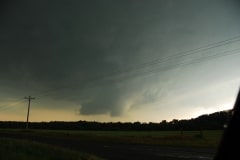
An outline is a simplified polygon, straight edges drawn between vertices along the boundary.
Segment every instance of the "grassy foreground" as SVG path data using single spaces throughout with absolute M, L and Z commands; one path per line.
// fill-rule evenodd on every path
M 0 159 L 3 160 L 100 160 L 100 158 L 98 158 L 92 155 L 80 153 L 78 152 L 65 149 L 40 143 L 21 140 L 10 139 L 6 138 L 0 138 Z
M 0 130 L 0 132 L 6 132 L 18 134 L 25 134 L 41 136 L 61 139 L 63 140 L 86 141 L 103 142 L 133 144 L 143 144 L 156 145 L 173 146 L 196 147 L 201 147 L 216 148 L 218 145 L 222 136 L 223 130 L 216 130 L 202 131 L 202 133 L 198 131 L 182 131 L 184 132 L 176 131 L 140 131 L 142 132 L 136 131 L 70 131 L 62 130 L 64 131 L 48 130 L 30 130 L 27 132 L 24 130 Z
M 186 131 L 182 132 L 178 131 L 146 131 L 142 132 L 136 131 L 91 131 L 71 132 L 59 131 L 58 134 L 67 134 L 69 137 L 79 139 L 99 141 L 109 142 L 138 144 L 159 145 L 167 146 L 171 146 L 194 147 L 198 147 L 217 148 L 220 142 L 223 132 L 222 130 L 215 130 L 213 131 L 202 131 L 201 135 L 199 131 Z

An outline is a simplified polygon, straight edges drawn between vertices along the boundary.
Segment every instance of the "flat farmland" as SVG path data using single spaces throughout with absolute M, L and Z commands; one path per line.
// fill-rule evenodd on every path
M 58 130 L 60 131 L 52 130 L 24 130 L 2 129 L 0 132 L 0 136 L 2 137 L 14 139 L 19 139 L 27 141 L 32 141 L 60 147 L 95 155 L 107 159 L 144 159 L 194 159 L 212 159 L 214 155 L 221 138 L 223 131 L 219 130 L 209 131 L 160 131 L 93 131 L 78 131 Z

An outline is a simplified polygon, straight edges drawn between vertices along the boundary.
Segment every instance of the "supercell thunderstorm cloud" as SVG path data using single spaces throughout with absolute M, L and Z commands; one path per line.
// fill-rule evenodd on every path
M 25 0 L 2 3 L 0 34 L 0 89 L 0 120 L 24 120 L 26 112 L 26 102 L 22 97 L 30 95 L 37 98 L 32 103 L 31 120 L 36 121 L 63 120 L 78 120 L 121 121 L 160 121 L 164 119 L 170 120 L 174 118 L 190 118 L 202 114 L 224 109 L 231 108 L 239 86 L 240 50 L 240 25 L 239 16 L 240 3 L 236 0 L 204 1 L 150 0 L 124 0 L 120 1 L 110 0 L 57 1 L 35 0 Z

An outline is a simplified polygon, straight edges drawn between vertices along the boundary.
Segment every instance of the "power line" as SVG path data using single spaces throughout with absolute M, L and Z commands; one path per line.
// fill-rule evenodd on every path
M 1 106 L 0 108 L 0 112 L 7 110 L 10 110 L 16 107 L 19 107 L 17 105 L 23 102 L 25 100 L 22 99 L 20 100 L 14 102 L 16 103 L 12 103 L 8 105 Z
M 236 49 L 219 53 L 212 55 L 196 59 L 190 60 L 192 61 L 187 61 L 172 65 L 155 69 L 150 70 L 145 72 L 138 73 L 127 75 L 125 75 L 117 79 L 100 79 L 92 81 L 90 81 L 86 84 L 83 86 L 86 87 L 91 84 L 94 85 L 94 81 L 96 86 L 100 84 L 102 85 L 106 84 L 107 85 L 111 83 L 116 82 L 120 83 L 124 81 L 126 81 L 130 79 L 136 78 L 148 75 L 155 73 L 156 73 L 168 70 L 181 66 L 185 66 L 189 65 L 203 61 L 211 59 L 217 58 L 234 54 L 239 54 L 240 48 L 238 49 Z M 102 80 L 101 82 L 99 81 Z M 108 78 L 107 76 L 106 78 Z
M 170 61 L 173 58 L 179 58 L 195 54 L 200 53 L 200 52 L 215 48 L 229 44 L 240 41 L 240 36 L 238 36 L 225 40 L 214 43 L 204 46 L 198 48 L 183 52 L 180 52 L 176 54 L 169 56 L 157 59 L 147 62 L 141 64 L 126 68 L 123 70 L 117 70 L 109 74 L 109 75 L 125 73 L 131 71 L 136 70 L 134 69 L 139 69 L 143 68 L 147 66 L 155 65 L 161 63 Z
M 206 50 L 214 48 L 221 46 L 222 46 L 236 42 L 240 41 L 240 35 L 237 36 L 233 37 L 231 37 L 231 38 L 216 42 L 201 46 L 202 47 L 195 48 L 190 50 L 177 53 L 171 56 L 164 57 L 163 59 L 166 59 L 180 55 L 189 54 L 187 53 L 196 52 L 204 51 L 206 48 Z M 156 60 L 155 58 L 154 62 Z M 147 61 L 146 63 L 148 63 Z
M 126 75 L 125 77 L 121 77 L 117 79 L 113 80 L 115 79 L 103 81 L 101 83 L 97 83 L 97 80 L 95 84 L 95 85 L 99 85 L 99 84 L 103 85 L 107 85 L 114 82 L 117 83 L 115 82 L 121 83 L 130 79 L 141 77 L 148 75 L 149 75 L 160 72 L 168 70 L 181 66 L 185 66 L 204 61 L 217 58 L 231 55 L 235 54 L 239 54 L 240 52 L 240 48 L 236 49 L 219 53 L 212 55 L 196 59 L 191 60 L 168 66 L 159 68 L 144 72 L 140 73 L 138 73 L 130 75 Z M 83 86 L 86 87 L 92 82 L 88 82 L 88 83 Z M 73 97 L 73 96 L 66 96 L 69 97 Z M 93 83 L 92 85 L 94 85 Z
M 131 76 L 133 77 L 131 78 L 135 78 L 140 76 L 144 76 L 150 74 L 159 72 L 175 68 L 179 66 L 184 66 L 196 63 L 207 60 L 221 57 L 230 55 L 234 54 L 238 54 L 240 53 L 236 51 L 240 51 L 240 48 L 239 48 L 237 49 L 236 49 L 228 51 L 221 53 L 216 54 L 204 57 L 196 59 L 194 59 L 190 61 L 183 62 L 169 66 L 156 69 L 149 71 L 144 72 L 142 73 L 131 75 L 129 76 L 129 77 L 122 77 L 125 78 L 130 78 L 130 77 Z
M 238 37 L 231 38 L 232 39 L 222 41 L 212 44 L 202 47 L 200 47 L 196 49 L 184 52 L 179 53 L 172 56 L 167 57 L 160 59 L 159 59 L 149 62 L 144 63 L 140 65 L 126 69 L 123 71 L 118 71 L 110 73 L 108 76 L 102 77 L 98 77 L 94 79 L 88 80 L 89 81 L 96 81 L 101 80 L 105 78 L 108 78 L 117 74 L 127 73 L 132 71 L 137 71 L 147 66 L 155 65 L 163 62 L 167 62 L 171 60 L 171 58 L 178 58 L 187 56 L 198 53 L 202 51 L 204 51 L 218 47 L 224 45 L 238 41 L 240 41 L 240 36 L 236 36 Z M 233 41 L 235 39 L 237 40 Z M 231 42 L 228 41 L 231 40 Z M 210 46 L 213 45 L 215 46 Z M 235 38 L 239 38 L 237 39 Z
M 200 52 L 215 48 L 229 44 L 239 41 L 240 41 L 240 36 L 237 36 L 232 38 L 214 43 L 184 52 L 180 52 L 174 55 L 162 58 L 157 59 L 149 62 L 144 63 L 122 70 L 117 70 L 111 73 L 104 76 L 100 76 L 86 80 L 89 81 L 84 85 L 87 86 L 95 83 L 96 84 L 100 82 L 98 81 L 102 81 L 102 83 L 101 84 L 114 82 L 115 81 L 124 81 L 128 79 L 139 77 L 159 72 L 171 69 L 180 66 L 188 65 L 190 64 L 199 62 L 205 60 L 211 59 L 215 57 L 225 56 L 227 55 L 234 54 L 232 53 L 226 54 L 229 52 L 238 51 L 239 49 L 228 51 L 221 53 L 204 57 L 199 59 L 194 59 L 190 61 L 180 63 L 169 66 L 159 68 L 150 70 L 149 71 L 141 72 L 141 69 L 145 67 L 154 65 L 169 61 L 174 58 L 178 58 L 188 56 L 194 54 L 200 53 Z M 65 88 L 74 89 L 71 87 L 68 86 L 64 87 L 60 87 L 48 90 L 43 92 L 38 95 L 41 96 L 46 96 L 49 92 L 53 92 L 58 90 L 67 89 Z M 119 76 L 119 74 L 125 74 L 125 73 L 129 75 L 122 75 L 118 80 L 110 79 Z M 10 109 L 10 108 L 6 106 L 0 108 L 0 111 L 8 109 Z M 130 72 L 137 72 L 135 71 L 140 71 L 140 73 L 128 74 Z
M 93 83 L 91 82 L 102 80 L 102 79 L 112 77 L 118 74 L 122 74 L 139 70 L 148 66 L 150 66 L 170 61 L 173 58 L 179 58 L 195 54 L 200 53 L 200 52 L 215 48 L 229 44 L 240 41 L 240 35 L 225 40 L 213 43 L 200 47 L 188 51 L 182 52 L 180 52 L 171 56 L 166 57 L 157 59 L 149 62 L 144 63 L 130 67 L 126 68 L 123 70 L 116 70 L 110 73 L 103 76 L 98 76 L 94 78 L 89 79 L 85 80 L 89 82 L 89 83 Z M 58 90 L 66 89 L 67 88 L 71 89 L 73 87 L 66 86 L 64 87 L 58 87 L 45 91 L 44 91 L 37 96 L 43 96 L 50 92 L 54 92 Z
M 123 76 L 116 80 L 122 82 L 128 79 L 144 76 L 150 74 L 159 72 L 175 68 L 180 66 L 184 66 L 203 61 L 220 57 L 227 56 L 233 54 L 239 54 L 238 51 L 240 51 L 240 48 L 239 48 L 237 49 L 236 49 L 219 53 L 212 55 L 207 56 L 200 58 L 195 59 L 188 61 L 183 62 L 176 64 L 164 67 L 162 67 L 139 73 L 132 74 L 126 75 Z M 108 84 L 112 81 L 114 81 L 114 79 L 112 80 L 106 80 L 107 85 Z M 101 84 L 103 84 L 102 82 Z
M 26 125 L 26 129 L 28 129 L 28 124 L 29 116 L 30 108 L 31 100 L 36 99 L 30 96 L 29 97 L 25 97 L 23 98 L 28 99 L 28 107 L 27 116 Z

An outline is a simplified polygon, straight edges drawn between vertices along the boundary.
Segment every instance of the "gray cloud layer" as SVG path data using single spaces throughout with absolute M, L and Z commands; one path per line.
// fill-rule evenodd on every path
M 37 94 L 43 91 L 50 91 L 60 87 L 60 90 L 46 94 L 54 99 L 74 100 L 80 106 L 80 114 L 104 114 L 108 113 L 114 116 L 118 116 L 141 103 L 151 103 L 156 96 L 164 97 L 165 92 L 170 92 L 165 86 L 175 89 L 182 86 L 175 87 L 169 84 L 177 81 L 169 79 L 167 73 L 146 78 L 141 78 L 123 83 L 116 83 L 122 81 L 127 74 L 137 74 L 150 69 L 178 63 L 174 60 L 164 64 L 142 68 L 138 71 L 123 73 L 122 78 L 118 71 L 123 71 L 156 58 L 160 58 L 204 45 L 213 42 L 229 38 L 239 34 L 239 4 L 235 1 L 177 1 L 167 0 L 159 1 L 155 0 L 147 1 L 132 0 L 128 1 L 97 0 L 85 1 L 17 1 L 13 3 L 6 3 L 4 13 L 1 13 L 0 40 L 0 72 L 1 76 L 0 85 L 6 91 L 12 89 L 5 96 L 9 96 L 20 90 Z M 113 82 L 99 82 L 100 77 L 105 77 L 113 72 L 119 73 L 112 78 Z M 174 79 L 179 75 L 178 70 L 173 70 L 170 77 Z M 183 76 L 190 75 L 196 71 L 191 70 Z M 221 75 L 216 70 L 217 78 Z

